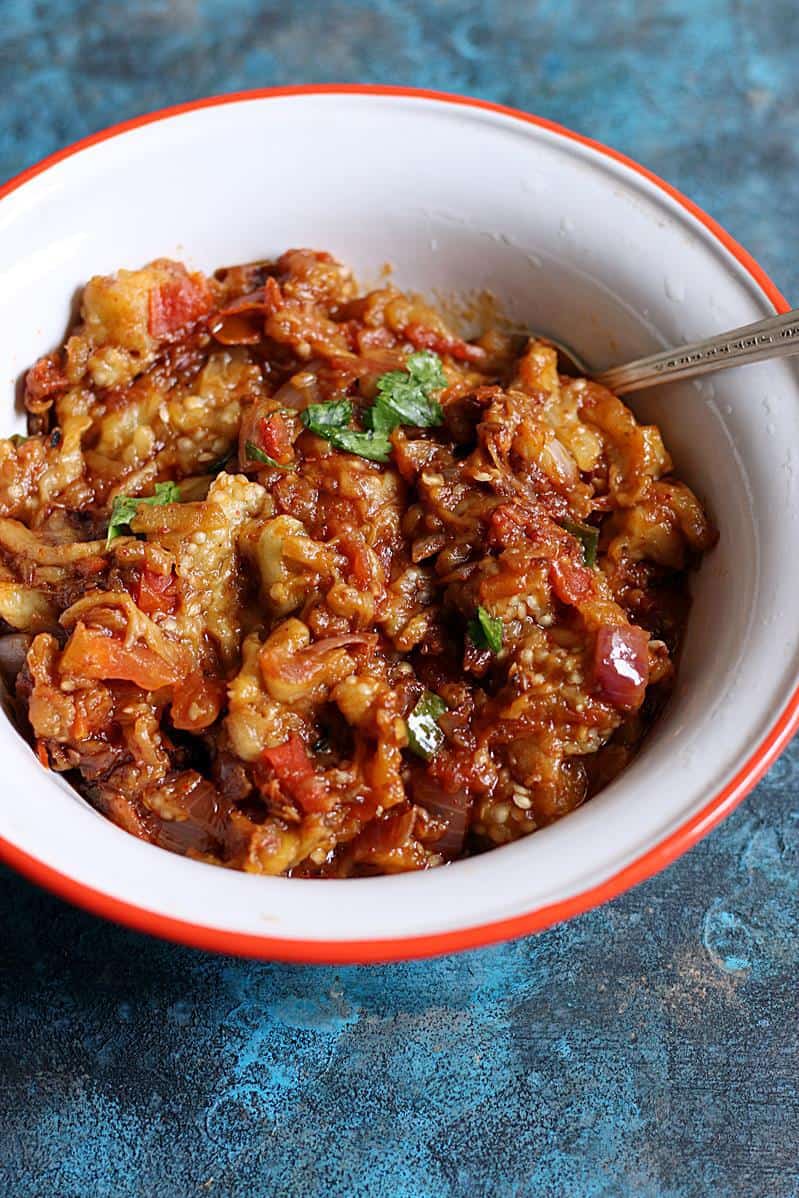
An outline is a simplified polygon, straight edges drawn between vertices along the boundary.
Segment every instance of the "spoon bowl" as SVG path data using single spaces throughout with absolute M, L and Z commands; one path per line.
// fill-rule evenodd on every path
M 714 325 L 745 326 L 787 306 L 763 272 L 713 221 L 641 168 L 550 123 L 481 102 L 394 89 L 334 87 L 257 93 L 202 101 L 106 132 L 32 170 L 0 192 L 0 323 L 3 329 L 2 432 L 14 432 L 15 378 L 42 353 L 61 342 L 75 291 L 88 277 L 169 254 L 210 270 L 217 262 L 252 260 L 308 241 L 352 264 L 359 278 L 377 278 L 384 262 L 395 264 L 397 285 L 432 295 L 493 291 L 516 327 L 554 329 L 578 340 L 589 364 L 636 358 L 658 346 L 705 336 Z M 9 721 L 0 720 L 5 783 L 0 796 L 0 856 L 45 886 L 112 919 L 207 949 L 302 961 L 375 961 L 447 952 L 534 931 L 606 901 L 668 864 L 727 814 L 774 760 L 799 722 L 799 627 L 794 617 L 799 576 L 799 373 L 792 362 L 765 361 L 745 372 L 728 372 L 716 400 L 680 383 L 635 397 L 636 417 L 659 426 L 681 476 L 698 491 L 720 529 L 721 539 L 697 575 L 676 690 L 634 761 L 604 791 L 566 818 L 518 842 L 438 870 L 341 882 L 258 877 L 171 855 L 128 835 L 101 817 L 57 776 L 44 770 Z M 322 186 L 286 187 L 308 171 Z M 664 289 L 663 262 L 677 286 Z
M 791 310 L 717 335 L 673 349 L 659 352 L 595 374 L 573 348 L 552 337 L 544 338 L 558 351 L 558 371 L 569 376 L 588 377 L 620 395 L 664 383 L 687 379 L 737 366 L 799 354 L 799 310 Z

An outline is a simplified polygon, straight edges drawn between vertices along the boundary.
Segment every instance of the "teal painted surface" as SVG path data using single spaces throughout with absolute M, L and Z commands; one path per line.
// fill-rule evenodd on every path
M 433 962 L 371 968 L 315 969 L 237 962 L 150 941 L 79 913 L 6 872 L 0 878 L 0 1195 L 18 1198 L 154 1198 L 366 1195 L 370 1198 L 700 1198 L 795 1198 L 799 1193 L 799 1087 L 797 1081 L 797 966 L 799 959 L 799 749 L 795 745 L 732 818 L 667 872 L 608 906 L 534 939 Z M 450 89 L 522 106 L 607 141 L 664 175 L 704 206 L 748 246 L 788 295 L 799 300 L 799 257 L 793 240 L 799 137 L 798 38 L 795 3 L 669 0 L 653 3 L 421 1 L 287 4 L 180 0 L 134 4 L 5 0 L 0 30 L 0 177 L 7 176 L 68 141 L 147 109 L 227 89 L 320 80 L 370 80 Z

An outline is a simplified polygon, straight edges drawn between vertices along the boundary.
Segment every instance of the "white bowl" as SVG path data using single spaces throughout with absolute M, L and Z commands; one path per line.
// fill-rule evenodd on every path
M 92 274 L 170 254 L 207 269 L 304 245 L 328 249 L 370 280 L 390 260 L 399 284 L 432 293 L 492 290 L 510 317 L 571 342 L 598 367 L 750 321 L 788 305 L 751 259 L 712 221 L 665 184 L 615 153 L 541 120 L 478 101 L 395 89 L 320 87 L 222 97 L 142 118 L 88 139 L 25 173 L 0 192 L 0 321 L 6 430 L 14 425 L 14 381 L 24 368 L 62 339 L 76 290 Z M 336 882 L 259 878 L 190 861 L 141 842 L 101 817 L 57 776 L 46 772 L 8 721 L 0 729 L 6 783 L 0 799 L 0 854 L 23 873 L 78 904 L 135 927 L 207 948 L 274 958 L 314 961 L 375 961 L 450 951 L 533 931 L 606 900 L 666 865 L 731 810 L 782 750 L 797 723 L 799 484 L 799 379 L 792 363 L 772 362 L 730 371 L 703 385 L 686 383 L 633 398 L 634 410 L 660 425 L 681 473 L 704 499 L 722 534 L 694 582 L 694 601 L 676 694 L 631 767 L 584 808 L 524 841 L 429 873 Z

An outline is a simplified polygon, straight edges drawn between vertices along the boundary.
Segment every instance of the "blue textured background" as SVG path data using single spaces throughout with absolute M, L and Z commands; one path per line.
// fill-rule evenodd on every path
M 544 1198 L 795 1198 L 799 1193 L 797 1034 L 799 745 L 795 745 L 732 818 L 666 873 L 602 909 L 531 940 L 434 962 L 375 968 L 293 968 L 206 956 L 115 929 L 62 904 L 6 872 L 0 873 L 0 1194 L 5 1198 L 172 1198 L 352 1195 L 395 1198 L 540 1196 Z M 659 172 L 697 200 L 747 245 L 788 295 L 799 298 L 795 221 L 799 124 L 797 7 L 788 0 L 677 0 L 472 3 L 468 0 L 277 2 L 190 0 L 142 3 L 4 0 L 0 25 L 0 178 L 11 174 L 66 142 L 141 111 L 215 92 L 269 84 L 345 80 L 402 83 L 467 92 L 527 108 L 611 143 Z

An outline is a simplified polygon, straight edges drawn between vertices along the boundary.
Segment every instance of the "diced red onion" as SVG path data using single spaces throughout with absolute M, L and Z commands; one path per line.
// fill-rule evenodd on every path
M 542 452 L 543 465 L 548 474 L 553 474 L 552 466 L 557 481 L 563 483 L 576 483 L 579 479 L 579 472 L 575 460 L 558 438 L 553 436 L 546 443 Z
M 314 643 L 299 651 L 304 657 L 309 658 L 320 656 L 339 648 L 351 645 L 360 645 L 374 647 L 377 641 L 377 634 L 371 633 L 357 633 L 353 632 L 325 638 Z
M 645 630 L 633 625 L 603 626 L 598 631 L 594 650 L 593 669 L 595 688 L 602 698 L 623 710 L 633 710 L 641 706 L 647 686 L 649 670 L 648 651 L 649 635 Z
M 272 398 L 280 407 L 300 411 L 314 403 L 320 402 L 322 396 L 315 378 L 308 372 L 309 381 L 307 386 L 297 387 L 290 379 L 281 385 Z
M 230 802 L 221 796 L 214 786 L 206 780 L 202 780 L 186 794 L 175 793 L 169 795 L 171 802 L 185 811 L 185 818 L 167 819 L 159 816 L 155 838 L 157 844 L 170 851 L 185 854 L 191 851 L 201 853 L 216 852 L 224 842 L 229 830 L 228 821 L 231 808 Z
M 246 313 L 256 313 L 263 314 L 267 305 L 264 287 L 238 297 L 219 311 L 218 315 L 224 317 Z
M 268 660 L 268 671 L 288 683 L 302 683 L 311 678 L 320 667 L 320 659 L 336 649 L 361 645 L 373 650 L 378 642 L 377 634 L 348 633 L 322 639 L 298 651 L 290 657 L 280 657 L 265 650 L 269 658 L 262 658 L 262 662 Z
M 415 818 L 413 808 L 397 813 L 391 813 L 381 818 L 370 821 L 358 836 L 353 847 L 356 860 L 364 861 L 375 855 L 382 855 L 398 850 L 407 844 L 412 835 Z
M 425 809 L 433 819 L 443 824 L 445 828 L 443 835 L 433 845 L 434 850 L 449 860 L 459 856 L 463 849 L 472 799 L 464 790 L 448 791 L 422 767 L 413 771 L 412 786 L 414 802 Z

